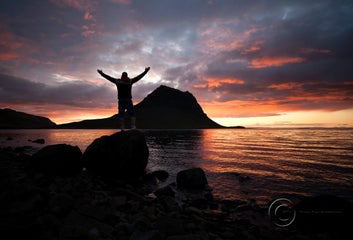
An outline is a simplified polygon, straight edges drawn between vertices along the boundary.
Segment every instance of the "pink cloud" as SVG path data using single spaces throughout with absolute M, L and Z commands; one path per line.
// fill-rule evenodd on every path
M 95 21 L 95 19 L 93 15 L 89 12 L 85 12 L 84 17 L 85 20 L 88 20 Z
M 241 53 L 245 55 L 251 53 L 258 52 L 261 48 L 264 42 L 263 40 L 259 40 L 257 41 L 256 41 L 249 47 L 243 50 Z
M 250 68 L 263 68 L 277 66 L 275 67 L 286 65 L 284 64 L 296 63 L 300 63 L 305 61 L 305 59 L 300 57 L 265 57 L 263 58 L 256 58 L 251 61 L 251 65 Z
M 83 17 L 85 21 L 93 22 L 95 23 L 97 21 L 95 15 L 96 10 L 97 12 L 97 2 L 92 1 L 88 0 L 51 0 L 51 2 L 59 6 L 67 6 L 75 9 L 79 11 L 84 12 Z M 96 24 L 84 24 L 81 28 L 82 30 L 81 35 L 85 37 L 87 37 L 95 33 L 96 31 Z
M 267 87 L 271 89 L 282 90 L 288 90 L 293 89 L 299 87 L 303 86 L 302 85 L 301 83 L 294 82 L 291 82 L 287 83 L 277 84 L 273 84 Z
M 95 31 L 92 27 L 91 29 L 92 26 L 84 25 L 82 27 L 83 32 L 80 34 L 82 35 L 86 37 L 87 37 L 95 33 Z
M 17 53 L 13 52 L 0 52 L 0 60 L 3 61 L 7 61 L 19 58 L 20 57 Z
M 307 48 L 303 48 L 299 51 L 302 53 L 307 54 L 315 53 L 326 54 L 332 54 L 333 52 L 331 50 L 327 49 L 323 49 Z
M 81 11 L 85 11 L 94 9 L 94 7 L 92 1 L 88 0 L 51 0 L 51 2 L 57 5 L 61 6 L 63 5 L 71 7 Z
M 207 78 L 205 79 L 206 83 L 203 83 L 194 85 L 194 88 L 200 88 L 198 89 L 207 88 L 211 88 L 209 89 L 217 88 L 224 84 L 233 84 L 240 85 L 244 84 L 244 81 L 240 79 L 232 78 L 222 78 L 224 79 L 216 78 Z
M 38 46 L 33 42 L 27 39 L 17 35 L 10 31 L 8 27 L 4 24 L 0 24 L 0 33 L 1 37 L 0 42 L 0 60 L 4 61 L 23 60 L 29 60 L 33 61 L 33 59 L 29 55 L 35 52 L 38 51 Z
M 131 0 L 112 0 L 113 3 L 124 4 L 129 4 L 133 1 Z

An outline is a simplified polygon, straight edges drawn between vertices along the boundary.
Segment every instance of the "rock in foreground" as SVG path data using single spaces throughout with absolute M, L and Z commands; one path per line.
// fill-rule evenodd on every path
M 199 190 L 203 190 L 208 183 L 207 180 L 206 176 L 204 172 L 201 168 L 191 168 L 193 169 L 189 169 L 178 172 L 177 177 L 177 184 L 178 188 L 191 189 Z
M 84 153 L 82 158 L 84 166 L 89 172 L 106 177 L 109 177 L 123 179 L 129 179 L 138 177 L 143 175 L 148 162 L 149 152 L 147 144 L 143 133 L 137 130 L 132 130 L 130 131 L 118 132 L 110 136 L 103 136 L 95 140 L 89 145 Z
M 33 155 L 30 161 L 30 169 L 41 172 L 46 174 L 58 176 L 70 176 L 79 173 L 82 169 L 82 164 L 81 160 L 82 152 L 77 146 L 73 146 L 65 144 L 58 144 L 54 145 L 49 145 L 44 147 L 34 154 Z

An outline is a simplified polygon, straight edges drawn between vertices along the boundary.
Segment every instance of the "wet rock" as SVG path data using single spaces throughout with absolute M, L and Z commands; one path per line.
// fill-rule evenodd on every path
M 165 196 L 169 196 L 173 197 L 175 196 L 175 192 L 171 186 L 169 185 L 166 186 L 156 190 L 154 193 L 157 197 Z
M 204 172 L 201 168 L 191 168 L 193 169 L 189 169 L 178 172 L 177 177 L 177 184 L 178 188 L 185 189 L 191 189 L 200 190 L 204 189 L 207 184 L 208 184 L 206 176 Z
M 14 150 L 14 152 L 22 153 L 32 149 L 32 147 L 30 146 L 19 146 L 21 147 L 16 147 Z
M 58 216 L 63 216 L 69 213 L 71 210 L 74 204 L 74 199 L 70 196 L 66 194 L 55 194 L 51 199 L 49 203 L 49 207 L 50 207 L 52 213 Z
M 127 203 L 127 197 L 124 195 L 120 196 L 116 196 L 112 198 L 112 203 L 111 203 L 115 208 L 119 208 L 123 206 Z
M 149 152 L 147 144 L 143 133 L 137 130 L 129 130 L 131 131 L 118 132 L 110 136 L 104 136 L 94 140 L 87 148 L 83 155 L 83 161 L 84 165 L 89 172 L 99 175 L 113 178 L 128 179 L 133 179 L 142 176 L 144 173 L 145 168 L 148 162 Z
M 180 208 L 174 197 L 168 196 L 162 196 L 158 198 L 161 204 L 165 210 L 165 211 L 170 212 L 175 212 L 179 211 Z
M 152 177 L 156 178 L 161 181 L 165 181 L 169 176 L 169 173 L 167 171 L 163 170 L 158 170 L 156 171 L 155 171 L 149 174 Z
M 46 174 L 53 175 L 57 175 L 70 176 L 74 175 L 78 173 L 82 170 L 82 164 L 81 160 L 82 152 L 77 146 L 73 146 L 65 144 L 58 144 L 46 146 L 34 154 L 33 155 L 30 161 L 30 169 L 38 171 Z
M 41 139 L 37 139 L 32 141 L 33 143 L 44 144 L 45 143 L 45 139 L 39 138 Z
M 135 230 L 129 239 L 132 240 L 161 240 L 163 239 L 162 234 L 158 231 L 154 230 L 143 232 L 136 230 Z
M 183 228 L 183 223 L 181 219 L 167 216 L 165 217 L 161 217 L 157 223 L 156 224 L 157 229 L 162 233 L 163 233 L 168 236 L 176 235 L 180 235 L 185 233 L 184 226 Z
M 203 198 L 199 198 L 191 200 L 189 204 L 191 204 L 189 205 L 197 208 L 200 209 L 207 209 L 209 206 L 209 201 L 207 199 Z
M 246 182 L 252 179 L 248 176 L 246 175 L 240 175 L 238 178 L 239 182 L 242 183 Z

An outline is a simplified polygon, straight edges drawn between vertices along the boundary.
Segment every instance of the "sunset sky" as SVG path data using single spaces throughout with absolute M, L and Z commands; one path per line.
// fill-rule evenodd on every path
M 150 66 L 152 70 L 133 87 L 134 104 L 138 103 L 161 84 L 192 93 L 210 118 L 224 125 L 242 125 L 248 127 L 353 127 L 353 1 L 303 0 L 294 1 L 282 0 L 255 1 L 229 0 L 57 0 L 3 0 L 0 9 L 0 108 L 9 108 L 47 117 L 57 123 L 62 123 L 87 119 L 109 117 L 117 112 L 116 87 L 98 75 L 96 69 L 101 69 L 109 75 L 120 77 L 122 71 L 126 71 L 133 77 L 143 72 L 144 68 Z

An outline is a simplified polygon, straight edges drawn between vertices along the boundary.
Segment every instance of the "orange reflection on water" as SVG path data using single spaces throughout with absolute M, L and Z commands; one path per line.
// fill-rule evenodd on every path
M 293 152 L 293 147 L 290 143 L 286 143 L 285 139 L 277 139 L 284 142 L 281 144 L 271 137 L 269 140 L 268 130 L 261 130 L 241 129 L 237 130 L 233 129 L 227 129 L 221 130 L 217 130 L 203 130 L 202 139 L 201 143 L 203 151 L 200 153 L 203 160 L 199 163 L 200 167 L 204 169 L 208 172 L 219 173 L 226 173 L 259 176 L 275 176 L 280 179 L 300 181 L 304 181 L 303 177 L 295 173 L 298 169 L 297 165 L 293 165 L 293 161 L 298 162 L 302 161 L 300 154 L 296 161 Z M 288 139 L 293 138 L 289 132 Z
M 83 153 L 88 145 L 92 143 L 95 139 L 105 135 L 111 135 L 119 130 L 115 129 L 61 129 L 53 129 L 51 130 L 35 130 L 41 132 L 45 139 L 47 144 L 57 144 L 62 143 L 69 144 L 74 146 L 78 146 Z
M 240 172 L 242 168 L 237 168 L 234 162 L 238 160 L 234 158 L 232 153 L 240 151 L 241 150 L 237 147 L 237 143 L 239 140 L 239 135 L 236 134 L 235 131 L 230 130 L 215 130 L 210 129 L 202 131 L 202 139 L 201 143 L 203 151 L 201 153 L 202 159 L 207 160 L 201 162 L 200 167 L 205 169 L 210 172 Z M 222 164 L 216 164 L 220 162 Z

